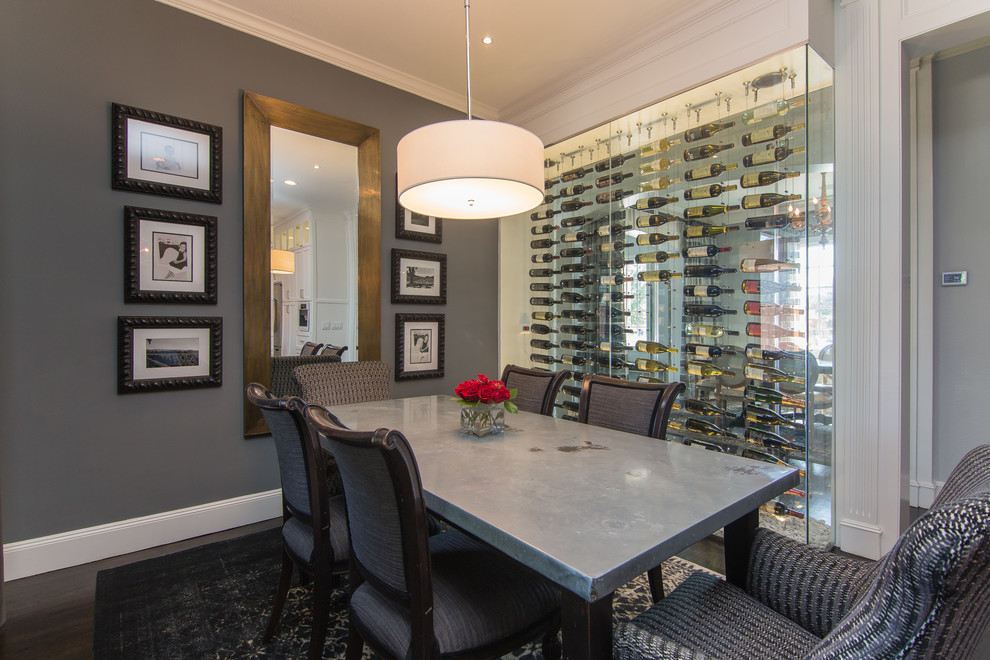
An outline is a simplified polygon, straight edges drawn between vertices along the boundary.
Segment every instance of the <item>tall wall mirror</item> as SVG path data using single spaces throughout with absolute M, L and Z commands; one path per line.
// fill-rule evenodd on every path
M 305 341 L 349 346 L 342 359 L 380 360 L 380 137 L 377 129 L 250 92 L 244 92 L 244 383 L 258 382 L 270 387 L 272 356 L 297 355 Z M 269 432 L 260 413 L 245 401 L 245 437 Z M 286 257 L 291 265 L 279 265 Z

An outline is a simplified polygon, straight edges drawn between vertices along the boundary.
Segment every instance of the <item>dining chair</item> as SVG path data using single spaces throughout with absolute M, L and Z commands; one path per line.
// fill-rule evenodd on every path
M 333 362 L 340 362 L 340 357 L 333 355 L 314 355 L 302 356 L 294 355 L 292 356 L 272 356 L 271 361 L 270 380 L 272 393 L 279 397 L 290 396 L 301 396 L 301 390 L 294 374 L 294 370 L 298 365 Z
M 325 344 L 320 350 L 320 355 L 335 355 L 342 358 L 344 352 L 347 350 L 348 346 L 337 346 L 330 344 Z
M 356 362 L 339 362 L 305 365 L 297 367 L 294 372 L 295 378 L 300 386 L 302 398 L 308 403 L 315 403 L 329 407 L 348 404 L 391 399 L 391 395 L 389 382 L 390 372 L 387 363 L 376 361 L 360 361 Z
M 764 528 L 758 528 L 752 546 L 745 590 L 703 572 L 694 573 L 663 600 L 615 630 L 615 658 L 626 660 L 648 658 L 807 658 L 974 658 L 990 620 L 990 444 L 971 449 L 952 473 L 930 509 L 909 527 L 886 556 L 877 561 L 858 560 L 813 548 Z
M 275 442 L 282 490 L 282 566 L 273 608 L 263 638 L 265 644 L 274 637 L 289 589 L 294 566 L 313 581 L 312 618 L 309 658 L 322 658 L 329 613 L 329 603 L 335 577 L 348 572 L 350 554 L 344 496 L 329 497 L 324 453 L 315 437 L 304 422 L 302 414 L 305 403 L 297 397 L 277 397 L 256 382 L 247 386 L 247 399 L 258 407 L 268 424 Z
M 682 382 L 668 383 L 649 383 L 630 381 L 597 374 L 587 374 L 583 379 L 578 411 L 578 422 L 599 426 L 665 440 L 670 411 L 678 395 L 686 389 Z M 655 603 L 664 597 L 661 566 L 656 566 L 647 572 L 651 595 Z
M 352 551 L 350 580 L 348 660 L 359 660 L 366 644 L 381 657 L 421 660 L 428 658 L 497 658 L 542 635 L 544 657 L 559 658 L 559 588 L 524 566 L 457 530 L 430 536 L 419 469 L 412 450 L 403 434 L 395 430 L 357 431 L 341 429 L 320 405 L 307 405 L 304 414 L 306 422 L 325 445 L 337 456 L 344 482 Z
M 527 368 L 511 364 L 505 366 L 500 380 L 510 389 L 517 389 L 517 395 L 513 401 L 520 410 L 547 415 L 553 415 L 554 405 L 559 391 L 564 381 L 571 376 L 571 372 L 566 370 L 556 372 Z

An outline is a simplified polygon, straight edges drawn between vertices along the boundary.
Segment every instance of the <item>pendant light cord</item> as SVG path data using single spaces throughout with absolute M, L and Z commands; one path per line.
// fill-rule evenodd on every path
M 470 5 L 470 0 L 465 0 L 465 16 L 466 48 L 467 76 L 467 119 L 472 120 L 471 97 L 471 76 L 470 53 L 470 19 L 469 15 Z

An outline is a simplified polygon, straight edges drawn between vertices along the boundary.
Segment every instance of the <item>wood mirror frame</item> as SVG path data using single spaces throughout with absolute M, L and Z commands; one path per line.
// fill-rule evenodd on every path
M 381 355 L 381 313 L 380 270 L 381 214 L 380 133 L 379 129 L 246 91 L 243 97 L 244 177 L 243 223 L 244 293 L 244 389 L 252 381 L 271 387 L 271 285 L 270 262 L 271 222 L 270 129 L 274 126 L 358 147 L 358 347 L 361 360 L 379 360 Z M 244 437 L 269 433 L 268 428 L 259 410 L 244 397 Z

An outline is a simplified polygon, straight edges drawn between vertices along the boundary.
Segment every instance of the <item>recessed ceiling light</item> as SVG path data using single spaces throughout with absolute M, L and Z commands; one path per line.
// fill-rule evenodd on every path
M 284 184 L 291 186 L 295 186 L 298 185 L 296 181 L 292 180 L 284 180 Z
M 320 168 L 319 164 L 314 164 L 314 169 L 320 169 Z
M 493 43 L 493 40 L 491 36 L 484 36 L 482 40 L 482 44 L 489 45 Z

